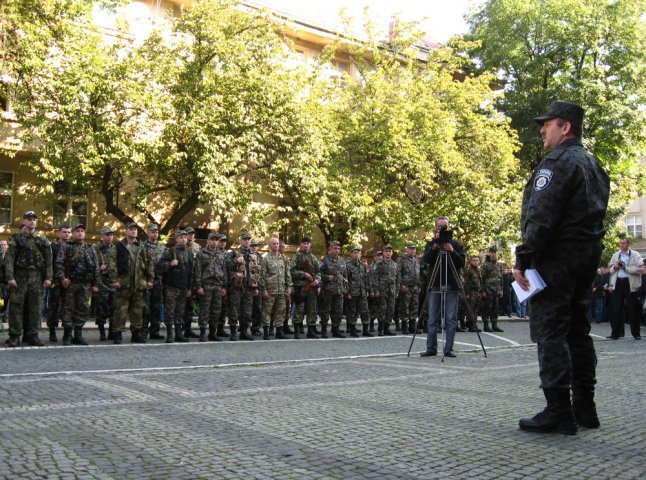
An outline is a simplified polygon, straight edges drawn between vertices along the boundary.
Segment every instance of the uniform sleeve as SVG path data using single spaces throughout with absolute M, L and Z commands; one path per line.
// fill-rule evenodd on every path
M 65 263 L 66 249 L 67 245 L 63 244 L 58 249 L 58 254 L 54 260 L 55 266 L 55 274 L 54 278 L 59 282 L 64 279 L 66 274 L 65 269 Z
M 109 256 L 107 260 L 108 268 L 108 272 L 111 284 L 119 281 L 119 278 L 117 268 L 117 246 L 115 243 L 110 250 Z
M 53 269 L 52 254 L 51 245 L 49 241 L 44 236 L 43 238 L 45 243 L 45 247 L 43 249 L 43 254 L 46 268 L 45 275 L 45 280 L 53 280 Z
M 164 251 L 161 257 L 156 266 L 158 272 L 161 276 L 170 269 L 171 255 L 171 250 L 173 250 L 169 248 Z
M 196 290 L 202 287 L 201 278 L 202 280 L 202 254 L 201 252 L 198 254 L 196 254 L 193 260 L 193 266 L 191 274 L 191 280 L 190 285 L 191 290 Z
M 88 250 L 88 254 L 94 259 L 92 263 L 94 267 L 93 270 L 93 277 L 92 286 L 98 287 L 102 284 L 101 277 L 101 273 L 99 267 L 99 259 L 96 250 L 93 246 L 89 246 Z
M 286 256 L 283 256 L 285 265 L 285 275 L 286 277 L 285 282 L 286 288 L 292 288 L 293 286 L 292 278 L 290 270 L 290 266 L 289 261 Z
M 4 259 L 6 280 L 15 280 L 14 273 L 15 253 L 16 255 L 15 248 L 16 250 L 15 244 L 12 239 L 9 243 L 7 252 Z
M 298 260 L 300 256 L 299 254 L 295 254 L 290 263 L 289 269 L 290 269 L 291 276 L 293 281 L 296 281 L 303 280 L 305 272 L 301 270 L 298 269 Z
M 261 293 L 264 293 L 266 290 L 266 278 L 268 274 L 268 266 L 269 262 L 266 258 L 261 264 L 260 272 L 260 276 L 259 280 L 258 287 Z

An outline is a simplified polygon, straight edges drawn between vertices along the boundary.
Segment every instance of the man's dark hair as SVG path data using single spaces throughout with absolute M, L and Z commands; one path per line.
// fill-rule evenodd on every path
M 571 133 L 577 138 L 582 138 L 582 126 L 559 118 L 557 120 L 557 124 L 559 127 L 563 126 L 566 122 L 570 123 L 571 127 Z

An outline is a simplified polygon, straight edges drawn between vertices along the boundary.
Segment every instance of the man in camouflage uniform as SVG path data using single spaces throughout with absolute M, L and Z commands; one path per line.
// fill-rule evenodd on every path
M 117 243 L 110 251 L 109 263 L 109 275 L 112 282 L 112 286 L 115 290 L 115 313 L 113 331 L 113 342 L 119 345 L 122 341 L 122 334 L 125 330 L 126 318 L 130 320 L 131 343 L 147 343 L 142 333 L 143 319 L 144 293 L 146 289 L 152 288 L 154 279 L 154 267 L 151 260 L 142 244 L 137 237 L 138 232 L 136 223 L 128 222 L 125 226 L 125 238 Z
M 173 343 L 173 325 L 175 329 L 174 342 L 190 342 L 189 338 L 182 333 L 185 328 L 185 320 L 184 310 L 187 305 L 186 299 L 192 296 L 191 285 L 194 264 L 193 255 L 187 246 L 187 234 L 185 230 L 180 230 L 175 233 L 176 245 L 165 250 L 156 266 L 156 270 L 161 275 L 165 297 L 165 309 L 166 343 Z
M 49 342 L 58 342 L 56 330 L 62 314 L 65 290 L 61 287 L 58 281 L 54 279 L 51 287 L 49 290 L 47 298 L 47 325 L 49 329 Z M 66 224 L 59 225 L 57 233 L 58 237 L 55 241 L 51 243 L 52 255 L 52 262 L 55 263 L 59 250 L 70 238 L 72 234 L 70 226 Z M 55 271 L 55 265 L 52 265 L 53 271 Z
M 416 257 L 417 246 L 411 243 L 406 246 L 405 253 L 398 258 L 397 263 L 399 267 L 401 278 L 400 293 L 398 298 L 399 312 L 401 320 L 401 329 L 403 333 L 415 333 L 417 318 L 420 284 L 420 265 Z
M 323 258 L 319 264 L 319 268 L 321 277 L 321 294 L 319 298 L 319 310 L 321 326 L 321 338 L 327 338 L 327 327 L 328 321 L 331 317 L 332 328 L 331 332 L 333 337 L 338 338 L 346 338 L 343 331 L 340 328 L 343 312 L 343 297 L 347 290 L 347 283 L 345 267 L 345 263 L 340 256 L 341 244 L 335 240 L 330 243 L 328 250 L 328 255 Z
M 227 290 L 227 294 L 222 299 L 221 310 L 216 333 L 217 337 L 229 338 L 230 334 L 225 329 L 225 325 L 228 313 L 228 300 L 229 294 Z M 227 251 L 227 236 L 220 233 L 218 241 L 218 252 L 228 266 L 229 254 Z M 228 283 L 224 285 L 228 288 Z
M 379 302 L 379 299 L 376 295 L 375 289 L 376 287 L 376 270 L 377 262 L 383 258 L 382 251 L 378 251 L 373 254 L 373 263 L 367 268 L 368 274 L 368 304 L 370 320 L 369 332 L 373 333 L 375 331 L 374 327 L 374 323 L 377 318 L 377 314 Z
M 286 296 L 285 318 L 283 324 L 283 334 L 293 334 L 296 333 L 290 329 L 289 325 L 289 321 L 291 314 L 292 301 L 293 287 L 292 289 L 292 294 Z M 279 244 L 279 253 L 285 256 L 286 245 L 284 241 L 280 239 Z M 303 324 L 300 324 L 301 329 Z M 301 330 L 299 333 L 303 333 Z M 291 272 L 290 275 L 291 278 Z
M 497 248 L 493 245 L 485 257 L 485 261 L 482 267 L 481 272 L 483 288 L 482 309 L 482 315 L 485 332 L 504 332 L 497 325 L 499 301 L 502 297 L 502 270 L 501 266 L 497 261 Z M 491 329 L 489 326 L 489 321 L 491 321 Z
M 200 342 L 207 342 L 206 328 L 209 327 L 208 340 L 215 341 L 222 341 L 217 336 L 217 328 L 221 312 L 222 300 L 227 294 L 228 279 L 227 264 L 226 258 L 221 254 L 218 248 L 219 235 L 215 233 L 209 233 L 207 241 L 207 247 L 202 249 L 200 253 L 195 259 L 193 267 L 193 290 L 196 294 L 198 299 L 200 314 L 199 313 Z
M 605 232 L 603 222 L 608 204 L 610 185 L 609 178 L 595 158 L 584 149 L 581 141 L 584 111 L 580 106 L 567 102 L 557 101 L 552 103 L 549 113 L 535 119 L 540 125 L 544 147 L 550 152 L 535 169 L 524 190 L 521 218 L 522 243 L 516 250 L 516 264 L 513 274 L 520 287 L 527 290 L 529 285 L 523 271 L 529 268 L 536 268 L 546 283 L 546 288 L 530 299 L 530 337 L 537 344 L 541 386 L 547 401 L 547 408 L 531 418 L 522 418 L 518 426 L 525 431 L 575 434 L 578 426 L 597 429 L 600 425 L 594 400 L 596 377 L 596 355 L 586 314 L 591 302 L 590 290 L 603 249 L 601 241 Z
M 187 338 L 199 338 L 199 334 L 194 333 L 191 326 L 196 308 L 197 304 L 197 298 L 194 294 L 186 298 L 186 305 L 184 311 L 184 336 Z M 187 233 L 187 240 L 186 249 L 192 254 L 192 262 L 200 254 L 202 246 L 195 240 L 195 229 L 192 227 L 188 227 L 183 230 Z
M 113 335 L 112 330 L 113 326 L 114 306 L 114 298 L 115 290 L 112 286 L 112 282 L 109 273 L 109 263 L 110 253 L 113 247 L 113 241 L 114 231 L 109 227 L 104 227 L 101 231 L 101 239 L 94 247 L 97 254 L 101 279 L 101 285 L 98 293 L 92 295 L 92 301 L 95 305 L 96 323 L 98 327 L 100 335 L 100 341 L 113 340 Z M 105 326 L 109 321 L 109 336 L 106 337 Z
M 378 336 L 393 336 L 397 334 L 389 329 L 393 317 L 395 303 L 401 284 L 401 279 L 399 267 L 396 262 L 392 260 L 393 253 L 393 249 L 390 244 L 386 244 L 383 248 L 383 258 L 375 263 L 375 273 L 373 289 L 378 300 L 377 310 L 378 330 Z
M 255 336 L 260 336 L 261 332 L 263 312 L 263 299 L 262 295 L 253 296 L 251 332 Z M 263 257 L 258 252 L 259 245 L 257 241 L 252 239 L 249 247 L 251 255 L 255 256 L 257 261 L 260 266 L 260 270 L 262 270 Z
M 348 284 L 348 290 L 345 296 L 345 300 L 347 303 L 347 316 L 346 316 L 349 334 L 353 337 L 359 337 L 360 335 L 355 324 L 358 315 L 360 315 L 363 329 L 363 336 L 370 337 L 375 336 L 369 330 L 369 323 L 370 317 L 368 306 L 369 285 L 367 268 L 361 260 L 361 256 L 362 250 L 360 246 L 356 245 L 351 248 L 351 258 L 347 260 L 345 266 Z
M 479 332 L 477 325 L 477 315 L 479 303 L 483 293 L 482 282 L 479 265 L 481 259 L 476 255 L 472 255 L 469 266 L 463 269 L 463 286 L 465 293 L 465 302 L 467 306 L 466 312 L 467 316 L 467 325 L 468 332 Z
M 62 320 L 64 331 L 63 344 L 68 347 L 72 342 L 77 345 L 88 345 L 87 340 L 82 335 L 83 326 L 90 316 L 89 305 L 91 292 L 98 293 L 101 282 L 99 267 L 99 261 L 94 248 L 85 242 L 85 224 L 79 223 L 74 226 L 72 241 L 68 241 L 60 247 L 55 264 L 55 277 L 65 291 L 63 309 Z M 72 328 L 74 332 L 74 336 L 72 341 Z
M 301 241 L 299 249 L 295 254 L 290 264 L 290 271 L 294 288 L 294 301 L 297 305 L 293 322 L 295 326 L 295 331 L 294 338 L 299 338 L 300 325 L 303 323 L 304 316 L 306 316 L 308 329 L 307 338 L 319 339 L 316 330 L 317 302 L 318 292 L 318 288 L 321 278 L 319 267 L 319 263 L 314 255 L 310 252 L 311 246 L 311 238 L 308 236 L 304 236 Z
M 269 241 L 269 251 L 263 260 L 261 268 L 260 287 L 264 301 L 262 315 L 263 337 L 266 341 L 270 339 L 270 333 L 269 329 L 272 322 L 274 323 L 276 339 L 284 339 L 286 338 L 283 332 L 283 323 L 285 318 L 286 298 L 291 295 L 292 283 L 289 261 L 285 255 L 279 252 L 279 239 L 273 236 Z
M 240 325 L 240 340 L 254 340 L 253 336 L 248 334 L 247 330 L 251 323 L 251 318 L 254 296 L 259 295 L 259 288 L 260 266 L 256 256 L 251 254 L 249 247 L 251 240 L 251 235 L 247 232 L 243 232 L 240 238 L 240 246 L 230 254 L 228 266 L 230 287 L 229 300 L 229 310 L 230 340 L 237 340 L 236 331 L 238 324 Z
M 153 287 L 145 291 L 145 299 L 143 329 L 143 334 L 145 338 L 161 340 L 165 338 L 160 332 L 161 314 L 163 300 L 161 276 L 158 272 L 155 272 Z M 147 230 L 147 239 L 143 244 L 151 261 L 154 266 L 158 263 L 166 247 L 158 241 L 159 237 L 159 226 L 154 223 L 149 223 Z
M 24 230 L 14 236 L 9 243 L 9 247 L 5 260 L 7 286 L 10 290 L 9 338 L 6 344 L 10 347 L 17 347 L 20 343 L 20 339 L 23 328 L 23 314 L 27 312 L 27 324 L 25 328 L 26 341 L 33 346 L 44 346 L 38 335 L 43 297 L 43 289 L 51 286 L 53 274 L 50 243 L 45 236 L 37 236 L 35 232 L 37 220 L 36 214 L 32 211 L 26 211 L 23 217 Z

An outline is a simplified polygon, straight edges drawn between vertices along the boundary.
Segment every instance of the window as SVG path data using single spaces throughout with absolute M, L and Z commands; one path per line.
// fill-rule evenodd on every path
M 633 238 L 638 239 L 642 238 L 642 218 L 633 214 L 632 216 L 627 216 L 625 220 L 626 226 L 626 231 L 628 236 Z
M 12 218 L 13 183 L 13 173 L 9 172 L 0 172 L 0 224 L 11 224 Z
M 71 227 L 77 223 L 81 223 L 87 226 L 88 213 L 88 202 L 83 190 L 79 188 L 71 187 L 67 181 L 58 181 L 54 186 L 55 198 L 53 202 L 52 215 L 52 223 L 55 228 L 61 224 L 67 224 Z

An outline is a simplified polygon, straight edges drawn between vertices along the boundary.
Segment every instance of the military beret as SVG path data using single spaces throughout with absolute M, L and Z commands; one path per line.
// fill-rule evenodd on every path
M 250 246 L 256 247 L 258 246 L 258 242 L 255 240 L 253 240 L 250 242 Z
M 350 251 L 362 251 L 362 247 L 358 245 L 353 245 L 355 246 L 352 246 Z
M 568 121 L 575 125 L 581 126 L 583 122 L 584 110 L 581 106 L 565 101 L 553 101 L 548 112 L 541 116 L 534 118 L 535 122 L 540 125 L 543 125 L 545 121 L 558 118 Z
M 32 210 L 27 210 L 23 215 L 23 219 L 32 218 L 37 218 L 37 217 L 36 213 Z
M 104 234 L 112 234 L 114 233 L 111 227 L 104 227 L 101 229 L 101 233 Z
M 389 250 L 393 250 L 393 248 L 391 244 L 386 244 L 385 246 L 384 244 L 383 251 Z
M 492 253 L 497 253 L 497 247 L 494 245 L 489 248 L 489 252 Z
M 214 238 L 219 240 L 220 239 L 220 235 L 216 233 L 210 232 L 208 235 L 208 239 L 214 239 Z
M 182 236 L 182 235 L 186 236 L 188 234 L 186 230 L 180 229 L 175 233 L 175 237 Z
M 150 232 L 155 231 L 159 231 L 159 225 L 155 223 L 150 223 L 147 228 L 147 231 Z
M 252 237 L 250 233 L 248 232 L 242 232 L 240 236 L 240 239 L 251 239 Z
M 307 236 L 303 236 L 301 242 L 302 243 L 311 243 L 311 237 Z
M 76 223 L 73 228 L 74 231 L 80 229 L 86 230 L 86 228 L 84 224 L 79 222 L 80 223 Z
M 125 223 L 125 227 L 126 229 L 130 228 L 137 227 L 137 224 L 134 222 L 132 221 Z
M 407 248 L 417 249 L 417 245 L 413 243 L 410 243 L 406 245 L 406 249 Z
M 334 240 L 332 241 L 331 241 L 329 245 L 330 247 L 335 246 L 339 246 L 341 245 L 339 241 L 335 240 Z
M 191 233 L 195 233 L 195 229 L 194 228 L 189 226 L 182 230 L 187 234 Z

